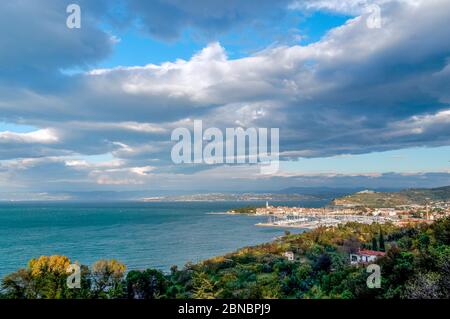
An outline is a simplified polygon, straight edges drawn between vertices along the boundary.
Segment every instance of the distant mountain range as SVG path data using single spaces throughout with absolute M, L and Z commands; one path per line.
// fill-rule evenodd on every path
M 354 193 L 363 189 L 364 188 L 344 188 L 340 189 L 336 188 L 318 187 L 293 187 L 276 191 L 258 192 L 239 192 L 233 193 L 229 192 L 205 193 L 188 194 L 178 195 L 179 194 L 152 197 L 143 199 L 147 201 L 261 201 L 265 200 L 274 201 L 288 201 L 311 200 L 331 200 L 338 197 Z
M 106 191 L 27 193 L 0 193 L 0 201 L 58 201 L 91 202 L 136 201 L 266 201 L 291 201 L 314 200 L 330 201 L 333 205 L 361 205 L 377 207 L 383 207 L 410 204 L 421 204 L 431 201 L 450 200 L 450 186 L 430 189 L 409 189 L 405 190 L 389 189 L 377 189 L 366 191 L 362 188 L 303 187 L 292 187 L 276 191 L 258 192 L 200 192 L 188 191 L 184 192 L 178 191 Z
M 428 189 L 408 189 L 395 192 L 377 192 L 368 190 L 362 191 L 335 199 L 332 203 L 337 206 L 355 206 L 378 207 L 392 207 L 404 205 L 422 205 L 438 201 L 450 201 L 450 186 L 443 187 Z
M 222 201 L 258 201 L 262 200 L 285 201 L 308 200 L 329 200 L 362 190 L 362 188 L 346 188 L 310 187 L 294 187 L 281 190 L 273 191 L 221 192 L 199 191 L 175 191 L 153 190 L 129 191 L 90 191 L 68 192 L 32 192 L 0 193 L 0 201 L 49 201 L 96 202 L 127 201 L 211 201 L 215 200 Z
M 321 198 L 317 196 L 300 194 L 285 194 L 263 193 L 235 193 L 237 194 L 229 193 L 207 193 L 203 194 L 185 195 L 156 197 L 144 198 L 143 200 L 148 202 L 165 201 L 250 201 L 280 201 L 278 202 L 287 201 L 295 201 L 316 200 L 320 200 Z

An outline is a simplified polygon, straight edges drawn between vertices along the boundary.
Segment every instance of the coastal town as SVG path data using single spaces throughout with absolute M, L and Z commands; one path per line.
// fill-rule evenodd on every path
M 403 226 L 420 223 L 432 223 L 437 220 L 446 216 L 450 216 L 450 201 L 437 201 L 422 205 L 415 204 L 378 208 L 348 205 L 346 206 L 330 206 L 319 208 L 293 207 L 283 206 L 272 206 L 267 201 L 265 207 L 258 207 L 251 209 L 241 211 L 233 210 L 229 211 L 230 214 L 243 213 L 247 213 L 256 216 L 267 216 L 267 222 L 263 222 L 256 224 L 257 226 L 291 228 L 313 229 L 322 226 L 333 227 L 350 222 L 354 222 L 366 224 L 378 223 L 383 224 L 389 222 L 399 226 Z

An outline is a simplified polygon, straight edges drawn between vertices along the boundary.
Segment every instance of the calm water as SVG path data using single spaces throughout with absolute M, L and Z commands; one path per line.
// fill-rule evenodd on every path
M 43 255 L 61 254 L 87 265 L 99 259 L 115 258 L 126 264 L 129 269 L 158 268 L 165 271 L 175 264 L 182 266 L 188 261 L 196 261 L 233 251 L 241 247 L 267 242 L 284 233 L 283 229 L 274 229 L 254 226 L 255 223 L 265 220 L 264 217 L 217 215 L 206 214 L 210 212 L 223 212 L 230 208 L 263 203 L 201 202 L 177 203 L 132 203 L 90 204 L 51 203 L 30 204 L 16 203 L 0 204 L 0 273 L 1 277 L 26 265 L 29 259 Z M 296 202 L 289 205 L 318 206 L 325 204 L 320 202 Z

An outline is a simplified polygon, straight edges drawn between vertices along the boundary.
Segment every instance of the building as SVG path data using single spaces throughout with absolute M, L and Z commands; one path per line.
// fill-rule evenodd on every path
M 287 252 L 285 252 L 284 255 L 289 261 L 294 261 L 295 257 L 293 252 L 289 251 Z
M 359 250 L 358 253 L 352 254 L 350 254 L 350 262 L 352 265 L 361 264 L 366 264 L 374 262 L 380 257 L 384 256 L 385 254 L 384 252 L 369 250 Z

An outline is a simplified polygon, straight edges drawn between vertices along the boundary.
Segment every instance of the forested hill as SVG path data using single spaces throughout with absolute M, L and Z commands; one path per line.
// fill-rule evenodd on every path
M 391 207 L 403 205 L 411 205 L 415 204 L 422 205 L 438 201 L 450 201 L 450 186 L 428 189 L 408 189 L 397 192 L 380 192 L 364 191 L 349 195 L 333 200 L 333 204 L 337 206 L 355 206 L 378 207 Z

